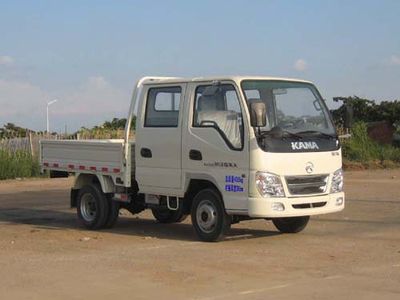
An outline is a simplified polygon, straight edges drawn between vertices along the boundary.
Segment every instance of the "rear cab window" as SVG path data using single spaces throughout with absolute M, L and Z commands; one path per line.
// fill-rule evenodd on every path
M 179 119 L 180 104 L 182 93 L 182 88 L 179 86 L 174 86 L 170 87 L 163 87 L 149 88 L 147 96 L 146 109 L 144 127 L 178 127 Z

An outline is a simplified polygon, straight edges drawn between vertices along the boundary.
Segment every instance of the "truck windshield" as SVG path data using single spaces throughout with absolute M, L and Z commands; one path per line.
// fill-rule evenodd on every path
M 260 129 L 263 131 L 267 131 L 278 128 L 290 134 L 304 135 L 309 134 L 316 134 L 335 135 L 335 130 L 330 118 L 328 110 L 315 87 L 308 83 L 270 80 L 246 80 L 241 83 L 244 94 L 249 105 L 254 101 L 261 101 L 265 103 L 266 107 L 266 126 Z

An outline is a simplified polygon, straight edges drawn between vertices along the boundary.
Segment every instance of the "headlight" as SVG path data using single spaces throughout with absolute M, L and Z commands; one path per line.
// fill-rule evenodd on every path
M 331 189 L 331 193 L 335 193 L 342 192 L 343 190 L 343 173 L 342 169 L 338 169 L 338 170 L 334 172 L 332 180 Z
M 270 173 L 264 172 L 257 172 L 255 177 L 257 189 L 261 196 L 266 197 L 283 197 L 286 195 L 285 194 L 282 183 L 279 176 Z

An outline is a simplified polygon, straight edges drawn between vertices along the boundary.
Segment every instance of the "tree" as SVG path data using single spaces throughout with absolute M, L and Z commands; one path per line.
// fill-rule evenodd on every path
M 18 126 L 13 123 L 7 123 L 1 128 L 0 129 L 0 138 L 22 137 L 26 137 L 28 132 L 33 132 L 33 131 L 26 128 L 23 128 Z
M 393 101 L 383 101 L 377 105 L 374 100 L 371 100 L 362 98 L 355 96 L 350 97 L 336 97 L 344 103 L 337 109 L 331 111 L 334 120 L 336 124 L 343 124 L 344 117 L 345 113 L 345 108 L 346 104 L 352 106 L 354 111 L 354 121 L 372 122 L 377 121 L 388 121 L 395 126 L 400 120 L 400 101 L 397 100 Z
M 113 118 L 111 122 L 107 121 L 103 123 L 102 127 L 106 129 L 116 130 L 117 129 L 123 129 L 125 128 L 126 120 L 125 118 L 120 119 L 118 118 Z
M 118 118 L 114 118 L 110 121 L 106 121 L 101 125 L 97 125 L 91 128 L 87 128 L 83 127 L 77 132 L 74 135 L 80 134 L 82 137 L 97 138 L 121 138 L 121 135 L 123 135 L 123 130 L 125 129 L 126 121 L 125 117 L 120 119 Z M 132 120 L 131 129 L 133 131 L 135 130 L 136 120 L 135 115 Z

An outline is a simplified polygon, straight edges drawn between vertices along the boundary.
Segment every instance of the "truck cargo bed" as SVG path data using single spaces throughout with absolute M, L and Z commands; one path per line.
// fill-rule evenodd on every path
M 98 173 L 118 175 L 126 172 L 123 161 L 123 154 L 124 140 L 120 139 L 111 139 L 107 140 L 42 140 L 40 143 L 40 161 L 42 169 L 47 169 L 71 172 Z M 134 142 L 130 142 L 131 152 L 131 174 L 133 174 L 135 166 L 134 161 Z

